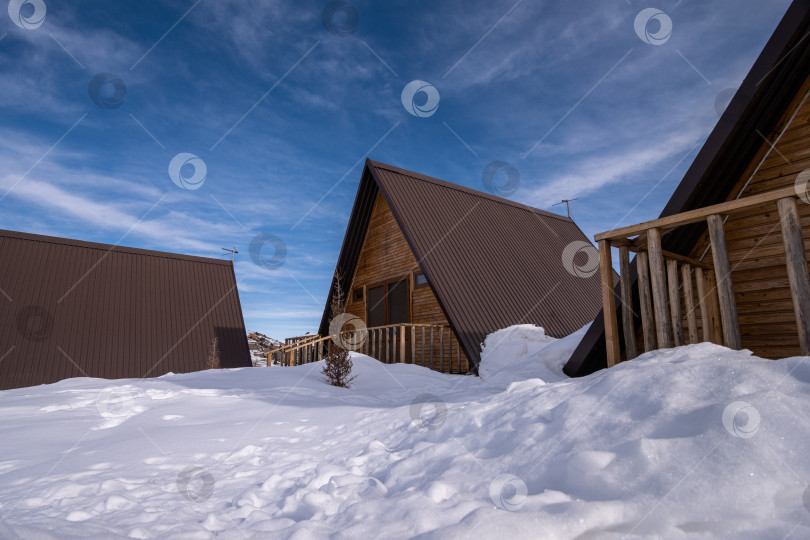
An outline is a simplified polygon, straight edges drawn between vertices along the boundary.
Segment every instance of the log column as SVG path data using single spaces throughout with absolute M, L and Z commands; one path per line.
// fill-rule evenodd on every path
M 707 219 L 716 278 L 724 345 L 729 348 L 737 350 L 741 349 L 741 338 L 731 275 L 730 265 L 725 238 L 723 221 L 721 216 L 717 214 L 711 214 Z
M 632 306 L 632 289 L 630 283 L 630 274 L 629 249 L 623 246 L 619 248 L 620 262 L 620 276 L 622 299 L 622 312 L 623 334 L 625 343 L 626 355 L 627 360 L 631 360 L 637 356 L 634 322 Z
M 620 361 L 620 350 L 617 324 L 612 263 L 610 242 L 607 240 L 600 240 L 599 245 L 601 288 L 602 296 L 606 346 L 607 366 L 612 367 Z
M 673 335 L 673 339 L 675 346 L 680 346 L 684 345 L 684 336 L 682 320 L 678 276 L 678 261 L 671 259 L 667 261 L 667 275 L 669 292 L 670 310 L 670 314 L 672 322 Z
M 650 286 L 648 260 L 648 255 L 646 251 L 641 251 L 637 253 L 636 259 L 638 275 L 638 285 L 640 305 L 644 346 L 644 351 L 648 352 L 655 349 L 655 331 L 653 319 L 653 312 L 652 303 L 650 295 Z
M 695 309 L 691 272 L 692 268 L 690 264 L 686 263 L 681 266 L 682 275 L 683 289 L 688 327 L 689 339 L 689 344 L 695 344 L 699 342 Z
M 647 230 L 649 260 L 653 300 L 658 348 L 671 348 L 671 327 L 667 310 L 668 304 L 664 263 L 662 252 L 660 231 L 655 228 Z
M 786 263 L 793 304 L 798 330 L 801 354 L 805 356 L 810 355 L 810 284 L 808 277 L 804 246 L 796 201 L 793 197 L 779 199 L 777 203 L 780 217 L 781 230 L 786 257 Z

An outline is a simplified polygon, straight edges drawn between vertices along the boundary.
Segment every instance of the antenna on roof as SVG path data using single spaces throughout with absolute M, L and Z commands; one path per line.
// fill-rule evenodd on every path
M 239 252 L 234 247 L 233 249 L 221 248 L 223 251 L 231 253 L 232 257 L 232 262 L 234 261 L 235 255 L 235 254 Z
M 569 219 L 571 218 L 570 203 L 571 202 L 579 199 L 577 198 L 573 198 L 575 199 L 564 199 L 559 202 L 551 206 L 555 206 L 564 203 L 566 204 L 568 217 Z

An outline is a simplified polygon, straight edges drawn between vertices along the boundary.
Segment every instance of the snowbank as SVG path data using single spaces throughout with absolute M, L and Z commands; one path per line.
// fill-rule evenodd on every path
M 220 537 L 339 538 L 648 538 L 807 538 L 810 534 L 810 438 L 810 363 L 806 357 L 771 361 L 708 344 L 659 351 L 581 379 L 562 379 L 557 356 L 576 339 L 546 340 L 535 330 L 511 329 L 516 344 L 487 342 L 485 378 L 442 375 L 411 365 L 383 365 L 359 354 L 354 357 L 357 385 L 349 390 L 330 387 L 321 382 L 320 365 L 222 370 L 141 380 L 72 379 L 54 385 L 0 392 L 0 538 L 203 538 Z M 511 350 L 511 360 L 497 359 L 496 350 Z
M 560 381 L 568 377 L 563 372 L 563 367 L 589 327 L 590 323 L 578 331 L 560 340 L 546 335 L 543 328 L 530 324 L 512 326 L 490 334 L 482 345 L 479 373 L 482 379 L 489 381 L 500 380 L 508 381 L 538 378 L 546 382 Z

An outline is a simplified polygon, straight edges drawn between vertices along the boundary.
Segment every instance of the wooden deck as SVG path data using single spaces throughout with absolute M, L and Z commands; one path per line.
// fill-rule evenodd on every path
M 310 335 L 287 339 L 284 346 L 267 353 L 269 367 L 275 358 L 282 366 L 301 365 L 322 360 L 327 353 L 330 340 L 344 348 L 363 353 L 385 363 L 405 363 L 414 364 L 447 373 L 463 374 L 469 372 L 469 366 L 456 338 L 451 328 L 444 324 L 431 324 L 407 323 L 365 328 L 337 335 Z

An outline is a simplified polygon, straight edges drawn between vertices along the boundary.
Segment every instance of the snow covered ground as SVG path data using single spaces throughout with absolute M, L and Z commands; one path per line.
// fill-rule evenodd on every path
M 565 379 L 560 368 L 582 333 L 556 342 L 532 328 L 515 327 L 487 338 L 481 378 L 443 375 L 412 365 L 383 365 L 367 357 L 355 355 L 356 384 L 348 391 L 323 384 L 319 365 L 211 371 L 146 380 L 71 379 L 58 384 L 0 392 L 0 538 L 346 538 L 714 538 L 810 538 L 810 363 L 806 357 L 771 362 L 709 344 L 659 351 L 581 379 Z

